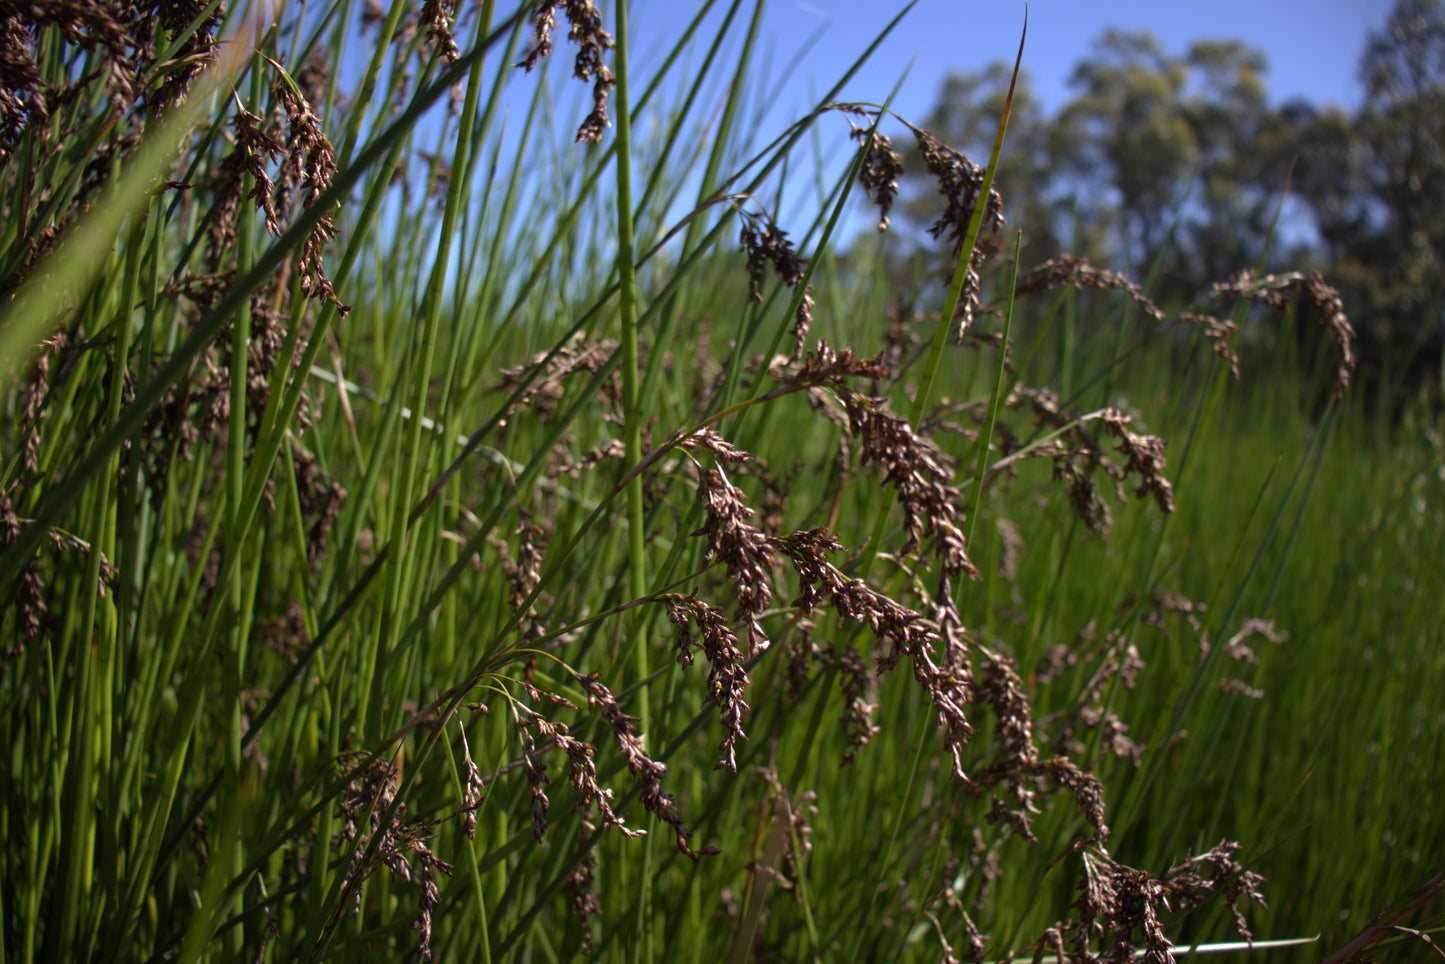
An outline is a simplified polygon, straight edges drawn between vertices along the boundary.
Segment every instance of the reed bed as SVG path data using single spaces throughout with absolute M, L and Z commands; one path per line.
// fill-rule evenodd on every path
M 705 1 L 673 47 L 637 71 L 624 5 L 316 2 L 286 6 L 73 1 L 0 10 L 0 267 L 5 447 L 0 479 L 3 620 L 0 959 L 31 960 L 960 960 L 1167 960 L 1171 945 L 1324 935 L 1323 944 L 1255 953 L 1318 960 L 1440 869 L 1441 643 L 1442 424 L 1423 413 L 1382 429 L 1349 396 L 1353 330 L 1333 289 L 1317 276 L 1236 274 L 1189 306 L 1155 306 L 1144 284 L 1073 258 L 1028 265 L 992 181 L 1007 129 L 980 165 L 874 103 L 839 102 L 846 75 L 791 127 L 759 130 L 771 84 L 754 63 L 761 8 Z M 861 203 L 887 228 L 903 161 L 904 139 L 938 188 L 934 242 L 908 267 L 880 240 L 840 236 Z M 1418 953 L 1428 931 L 1370 934 L 1375 955 Z M 838 178 L 812 154 L 820 143 L 851 160 Z

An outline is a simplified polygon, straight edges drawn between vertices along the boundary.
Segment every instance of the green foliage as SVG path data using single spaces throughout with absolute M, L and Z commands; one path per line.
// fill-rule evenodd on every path
M 1166 310 L 1187 303 L 1244 265 L 1318 269 L 1341 288 L 1349 316 L 1370 321 L 1360 327 L 1361 380 L 1373 406 L 1389 421 L 1416 391 L 1438 394 L 1445 339 L 1441 264 L 1445 155 L 1441 148 L 1441 120 L 1445 112 L 1445 8 L 1436 0 L 1399 0 L 1382 30 L 1368 38 L 1359 65 L 1365 98 L 1353 114 L 1296 100 L 1275 108 L 1268 103 L 1264 55 L 1236 41 L 1196 41 L 1181 56 L 1165 51 L 1151 35 L 1107 31 L 1072 73 L 1072 98 L 1050 115 L 1026 93 L 1018 100 L 1011 142 L 1017 148 L 999 172 L 1013 218 L 1025 228 L 1027 256 L 1037 262 L 1066 251 L 1152 278 L 1149 291 Z M 998 61 L 981 72 L 962 72 L 947 79 L 926 125 L 945 141 L 981 150 L 999 106 L 1007 66 Z M 1284 232 L 1273 230 L 1280 205 L 1285 204 Z M 926 199 L 928 188 L 920 184 L 906 194 Z
M 0 417 L 1 739 L 0 960 L 368 960 L 901 960 L 1154 954 L 1168 941 L 1227 940 L 1232 906 L 1262 939 L 1324 934 L 1338 948 L 1369 914 L 1439 866 L 1440 653 L 1444 427 L 1423 409 L 1382 430 L 1354 396 L 1311 407 L 1347 369 L 1351 332 L 1323 283 L 1302 275 L 1242 276 L 1191 315 L 1164 312 L 1128 278 L 1077 261 L 1008 259 L 994 177 L 1001 110 L 970 121 L 996 149 L 987 168 L 924 136 L 905 159 L 883 135 L 885 108 L 832 101 L 764 143 L 748 117 L 760 7 L 705 5 L 653 72 L 629 72 L 625 25 L 584 3 L 508 8 L 334 2 L 286 5 L 275 24 L 214 4 L 62 4 L 7 15 L 0 258 L 10 356 Z M 886 208 L 902 163 L 925 165 L 947 196 L 925 219 L 947 243 L 954 285 L 895 286 L 884 241 L 837 252 L 833 236 L 858 187 Z M 1238 100 L 1253 97 L 1243 51 L 1202 45 L 1191 69 Z M 798 184 L 814 129 L 858 145 L 839 181 Z M 1008 133 L 1023 168 L 1043 155 L 1026 89 L 1015 88 Z M 1275 353 L 1249 355 L 1238 327 L 1250 303 L 1275 308 Z M 826 200 L 811 224 L 778 224 L 797 192 Z M 1325 323 L 1331 354 L 1299 356 L 1310 323 Z M 1200 94 L 1198 131 L 1223 128 Z M 1153 55 L 1120 38 L 1121 65 Z M 570 35 L 548 54 L 559 13 Z
M 1364 103 L 1352 117 L 1304 110 L 1288 130 L 1305 144 L 1300 160 L 1305 178 L 1301 192 L 1317 218 L 1328 256 L 1356 315 L 1372 319 L 1362 331 L 1364 346 L 1376 361 L 1383 383 L 1440 384 L 1445 332 L 1445 288 L 1442 284 L 1441 250 L 1445 247 L 1445 153 L 1445 114 L 1445 5 L 1429 0 L 1399 0 L 1382 30 L 1370 37 L 1359 67 L 1365 90 Z

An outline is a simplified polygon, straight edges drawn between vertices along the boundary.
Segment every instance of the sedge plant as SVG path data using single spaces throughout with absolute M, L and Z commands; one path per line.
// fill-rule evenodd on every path
M 708 2 L 652 60 L 638 52 L 628 6 L 330 1 L 303 5 L 74 3 L 8 13 L 0 168 L 5 444 L 0 480 L 5 788 L 0 794 L 0 959 L 35 960 L 709 960 L 1160 959 L 1174 946 L 1325 933 L 1406 891 L 1377 844 L 1427 875 L 1443 844 L 1407 760 L 1439 758 L 1439 574 L 1421 561 L 1439 552 L 1441 426 L 1422 412 L 1389 439 L 1373 435 L 1347 389 L 1353 333 L 1332 288 L 1311 274 L 1238 275 L 1195 306 L 1155 306 L 1146 286 L 1074 258 L 1028 265 L 991 183 L 1005 140 L 981 166 L 875 103 L 839 99 L 881 37 L 860 39 L 857 60 L 794 124 L 760 131 L 754 98 L 795 78 L 758 76 L 761 4 Z M 902 177 L 898 127 L 938 191 L 936 220 L 905 285 L 888 242 L 846 237 L 850 213 L 872 203 L 885 229 Z M 1347 679 L 1394 692 L 1386 706 L 1338 698 Z M 1129 319 L 1115 342 L 1083 331 Z

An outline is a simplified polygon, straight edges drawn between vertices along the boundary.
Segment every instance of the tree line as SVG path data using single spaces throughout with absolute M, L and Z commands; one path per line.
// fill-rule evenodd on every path
M 1071 99 L 1051 112 L 1040 103 L 1025 70 L 1019 77 L 998 183 L 1011 224 L 1024 230 L 1024 267 L 1066 252 L 1150 278 L 1150 294 L 1164 307 L 1180 306 L 1243 268 L 1318 270 L 1340 289 L 1359 336 L 1362 376 L 1374 393 L 1386 385 L 1390 401 L 1439 386 L 1445 330 L 1445 275 L 1441 264 L 1445 230 L 1445 4 L 1440 0 L 1397 0 L 1383 28 L 1368 36 L 1357 67 L 1364 98 L 1353 111 L 1296 99 L 1271 107 L 1263 53 L 1237 40 L 1202 40 L 1175 56 L 1148 33 L 1107 30 L 1070 75 Z M 988 156 L 1013 66 L 998 61 L 985 69 L 949 75 L 925 124 L 937 137 L 979 159 Z M 915 183 L 904 183 L 903 218 L 919 229 L 928 203 L 921 165 L 909 164 Z

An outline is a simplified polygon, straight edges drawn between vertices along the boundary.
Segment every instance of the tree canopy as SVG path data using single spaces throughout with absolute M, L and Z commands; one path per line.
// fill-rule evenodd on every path
M 1039 102 L 1026 71 L 1020 77 L 998 181 L 1010 223 L 1024 231 L 1026 265 L 1068 252 L 1151 279 L 1150 294 L 1163 305 L 1181 305 L 1243 268 L 1312 267 L 1340 288 L 1360 336 L 1364 377 L 1375 385 L 1416 388 L 1440 380 L 1445 293 L 1441 243 L 1445 241 L 1445 1 L 1397 0 L 1383 28 L 1368 36 L 1357 68 L 1364 98 L 1353 112 L 1298 100 L 1270 106 L 1264 54 L 1237 40 L 1199 40 L 1179 56 L 1146 33 L 1107 30 L 1072 72 L 1068 102 L 1050 112 Z M 1011 65 L 998 63 L 948 76 L 925 126 L 944 142 L 986 157 L 1008 87 Z M 905 183 L 903 212 L 921 211 L 925 187 Z

